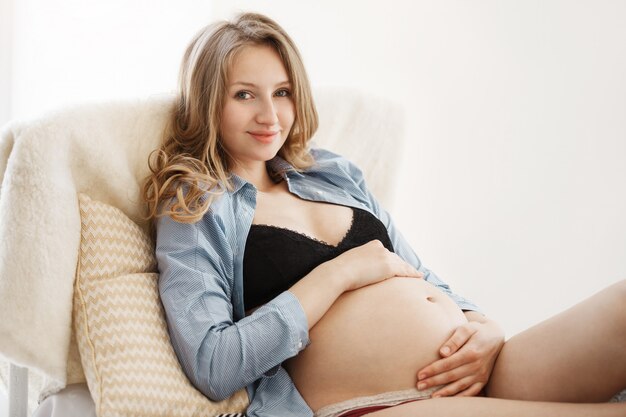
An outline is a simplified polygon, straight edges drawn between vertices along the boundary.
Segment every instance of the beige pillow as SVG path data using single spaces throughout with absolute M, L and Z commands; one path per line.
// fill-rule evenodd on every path
M 96 406 L 96 412 L 99 417 L 118 416 L 212 416 L 224 413 L 244 412 L 249 402 L 244 388 L 230 398 L 219 402 L 212 402 L 193 387 L 184 374 L 170 343 L 163 309 L 158 294 L 156 266 L 153 244 L 144 231 L 117 208 L 92 200 L 82 193 L 79 197 L 81 221 L 81 242 L 74 296 L 74 326 L 81 359 L 88 385 Z

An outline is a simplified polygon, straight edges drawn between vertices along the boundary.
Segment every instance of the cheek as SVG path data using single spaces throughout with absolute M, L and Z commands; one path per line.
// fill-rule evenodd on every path
M 290 129 L 294 122 L 295 118 L 295 105 L 291 102 L 287 103 L 282 103 L 279 111 L 280 119 L 282 126 L 286 128 Z
M 227 138 L 232 136 L 238 129 L 241 123 L 240 122 L 239 117 L 237 117 L 238 113 L 232 106 L 226 105 L 223 110 L 220 127 L 220 133 L 222 137 Z

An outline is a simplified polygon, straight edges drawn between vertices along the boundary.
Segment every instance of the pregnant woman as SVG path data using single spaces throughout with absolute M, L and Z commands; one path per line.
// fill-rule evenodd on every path
M 422 264 L 368 190 L 359 169 L 337 154 L 307 146 L 317 127 L 317 117 L 304 67 L 293 41 L 274 21 L 257 14 L 243 14 L 234 21 L 208 26 L 195 37 L 185 53 L 180 78 L 181 89 L 162 146 L 150 159 L 152 174 L 145 183 L 144 194 L 156 224 L 160 290 L 173 345 L 187 377 L 208 397 L 219 401 L 245 386 L 250 398 L 247 416 L 462 416 L 625 415 L 626 404 L 566 404 L 561 402 L 603 402 L 626 386 L 626 342 L 625 282 L 619 283 L 574 308 L 510 340 L 503 348 L 503 334 L 495 323 L 478 312 L 477 306 L 457 295 Z

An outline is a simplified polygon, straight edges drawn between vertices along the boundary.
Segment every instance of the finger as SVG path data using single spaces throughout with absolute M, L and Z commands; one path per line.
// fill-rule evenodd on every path
M 431 377 L 419 381 L 416 389 L 421 390 L 433 387 L 452 383 L 466 377 L 471 377 L 475 379 L 471 382 L 476 382 L 476 372 L 477 364 L 473 363 L 457 367 L 449 371 L 437 374 Z
M 440 350 L 440 354 L 444 357 L 448 357 L 460 349 L 469 339 L 476 332 L 476 328 L 471 327 L 468 323 L 459 327 L 455 330 L 453 334 L 442 346 Z
M 481 382 L 477 382 L 472 385 L 463 391 L 459 392 L 456 396 L 465 396 L 463 397 L 472 396 L 477 396 L 481 391 L 485 384 Z
M 474 382 L 470 376 L 463 378 L 446 385 L 432 394 L 433 399 L 434 398 L 452 396 L 459 394 L 461 392 L 463 392 L 473 385 Z
M 424 278 L 424 274 L 411 266 L 411 265 L 403 263 L 399 265 L 395 268 L 394 276 L 398 277 L 413 278 L 417 278 L 422 279 Z
M 423 273 L 415 268 L 410 264 L 405 261 L 397 255 L 393 253 L 391 253 L 394 257 L 397 262 L 397 272 L 396 276 L 400 276 L 418 278 L 423 279 L 424 275 Z
M 446 358 L 440 359 L 434 362 L 422 369 L 418 372 L 418 380 L 422 380 L 435 375 L 440 374 L 469 363 L 473 362 L 473 356 L 472 356 L 462 350 Z
M 400 267 L 400 268 L 395 276 L 402 277 L 406 277 L 422 279 L 424 278 L 424 274 L 409 265 L 404 265 L 406 266 Z

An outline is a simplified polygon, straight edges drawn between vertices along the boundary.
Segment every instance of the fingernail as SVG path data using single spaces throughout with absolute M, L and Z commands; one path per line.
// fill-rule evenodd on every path
M 447 346 L 446 346 L 442 348 L 441 351 L 443 355 L 446 355 L 450 353 L 450 348 Z
M 419 383 L 417 388 L 419 389 L 417 390 L 422 390 L 426 388 L 427 386 L 427 384 L 422 382 L 423 383 Z
M 421 380 L 426 378 L 428 376 L 425 374 L 421 374 L 418 376 L 419 377 L 417 378 Z

